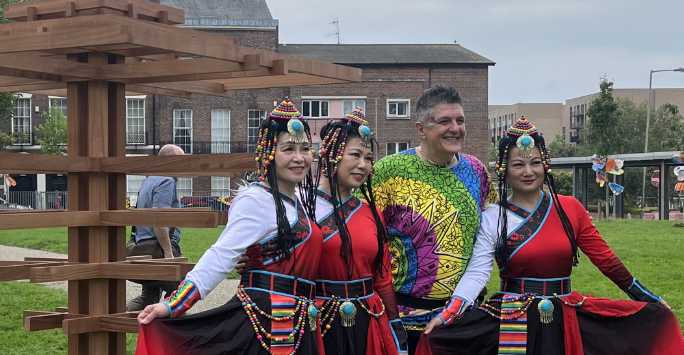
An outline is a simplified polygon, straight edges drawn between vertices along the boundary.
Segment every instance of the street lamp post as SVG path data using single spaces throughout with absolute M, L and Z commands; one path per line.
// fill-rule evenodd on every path
M 645 141 L 644 149 L 644 153 L 648 153 L 648 149 L 650 121 L 651 110 L 655 105 L 655 99 L 653 93 L 652 85 L 653 79 L 653 74 L 660 72 L 684 72 L 684 67 L 678 67 L 680 68 L 670 69 L 650 70 L 649 81 L 648 98 L 646 118 Z M 646 205 L 645 196 L 646 174 L 646 167 L 643 168 L 642 189 L 642 212 Z

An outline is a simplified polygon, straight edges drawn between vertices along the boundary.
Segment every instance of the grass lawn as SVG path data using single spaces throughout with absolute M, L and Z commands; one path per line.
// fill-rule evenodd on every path
M 684 228 L 673 227 L 671 222 L 664 221 L 623 220 L 625 221 L 598 221 L 597 226 L 608 243 L 620 257 L 634 275 L 653 291 L 666 299 L 677 315 L 681 323 L 684 319 L 684 283 L 681 279 L 684 262 L 682 255 L 684 248 Z M 2 354 L 22 354 L 38 351 L 44 353 L 66 353 L 66 338 L 60 330 L 26 333 L 22 327 L 22 311 L 26 309 L 47 310 L 66 305 L 66 296 L 64 292 L 47 288 L 37 285 L 18 282 L 0 283 L 0 347 Z M 67 246 L 65 229 L 53 229 L 0 231 L 0 244 L 47 250 L 66 254 Z M 573 288 L 587 294 L 603 297 L 627 299 L 626 295 L 606 278 L 594 267 L 586 256 L 581 255 L 580 264 L 573 272 Z M 216 239 L 221 231 L 220 227 L 216 229 L 184 229 L 182 245 L 183 253 L 193 262 L 198 260 L 201 255 Z M 488 286 L 490 293 L 498 289 L 498 277 L 495 273 Z M 135 340 L 135 335 L 128 335 L 128 348 L 130 354 Z

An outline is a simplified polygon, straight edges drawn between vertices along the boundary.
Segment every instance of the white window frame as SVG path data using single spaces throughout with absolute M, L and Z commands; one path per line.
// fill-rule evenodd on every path
M 231 178 L 222 176 L 211 176 L 211 196 L 215 196 L 222 197 L 231 195 Z
M 25 95 L 21 95 L 16 99 L 15 109 L 15 113 L 11 119 L 11 132 L 13 136 L 18 133 L 16 128 L 20 126 L 15 127 L 16 120 L 18 116 L 19 104 L 20 100 L 28 100 L 28 116 L 19 116 L 24 119 L 28 118 L 28 143 L 24 142 L 21 143 L 13 142 L 13 145 L 19 145 L 23 146 L 28 145 L 32 145 L 32 111 L 32 97 Z M 22 127 L 26 127 L 26 124 L 22 124 Z
M 53 100 L 59 100 L 64 102 L 64 105 L 59 105 L 59 108 L 66 118 L 68 114 L 68 104 L 67 99 L 66 97 L 58 96 L 48 96 L 48 112 L 50 112 L 53 108 L 57 108 L 58 107 L 53 107 Z
M 130 206 L 135 207 L 137 202 L 138 194 L 141 186 L 146 176 L 138 175 L 126 175 L 126 185 L 127 197 L 129 198 Z
M 193 120 L 193 109 L 174 109 L 173 112 L 173 143 L 184 148 L 186 155 L 187 154 L 192 154 L 193 150 L 193 130 L 192 126 Z M 179 120 L 184 119 L 189 120 L 189 127 L 186 126 L 182 127 L 178 127 Z M 184 136 L 177 135 L 177 129 L 188 129 L 188 135 Z M 178 143 L 177 138 L 189 139 L 188 143 Z M 181 112 L 189 113 L 189 117 L 180 117 Z M 185 149 L 189 146 L 190 149 Z
M 386 104 L 386 113 L 388 119 L 410 119 L 411 113 L 411 99 L 387 99 Z M 390 105 L 397 104 L 401 103 L 406 103 L 406 111 L 404 115 L 396 114 L 390 114 Z M 396 111 L 398 112 L 398 108 Z
M 211 112 L 211 154 L 229 154 L 231 151 L 230 145 L 231 139 L 231 111 L 227 109 L 213 109 Z
M 133 97 L 126 97 L 126 144 L 135 145 L 145 144 L 146 142 L 146 103 L 146 99 L 144 96 L 140 97 L 135 96 Z M 137 110 L 141 110 L 142 114 L 141 116 L 135 116 L 138 118 L 142 117 L 142 124 L 138 123 L 134 125 L 132 125 L 129 118 L 133 116 L 129 114 L 131 109 L 130 104 L 133 101 L 142 102 L 142 108 L 136 108 Z M 130 126 L 134 126 L 138 128 L 142 126 L 142 141 L 133 141 L 129 140 L 129 134 L 140 134 L 137 129 L 136 132 L 131 132 Z
M 365 114 L 366 110 L 366 106 L 367 104 L 366 99 L 344 99 L 346 100 L 342 100 L 342 107 L 343 115 L 347 115 L 347 114 L 352 112 L 356 107 L 360 107 L 363 111 Z M 351 110 L 347 110 L 346 103 L 350 102 L 351 106 Z M 361 103 L 361 105 L 358 104 Z
M 266 117 L 266 111 L 258 109 L 249 109 L 247 116 L 247 152 L 254 152 L 256 148 L 259 130 L 261 123 Z M 254 115 L 251 114 L 256 112 L 260 113 L 258 118 Z M 256 126 L 253 126 L 254 121 L 258 121 Z M 250 134 L 253 129 L 254 135 Z M 250 142 L 253 137 L 254 143 Z
M 193 195 L 193 177 L 178 177 L 176 183 L 176 189 L 177 197 L 179 201 L 184 197 Z M 184 193 L 188 191 L 190 193 Z
M 323 99 L 315 99 L 313 100 L 309 99 L 307 100 L 302 100 L 302 110 L 301 112 L 303 117 L 318 119 L 319 118 L 328 118 L 330 113 L 330 101 Z M 313 107 L 314 103 L 318 103 L 318 107 L 319 115 L 315 116 L 312 115 Z M 309 113 L 307 116 L 305 113 L 305 104 L 308 104 L 309 108 Z M 324 115 L 322 114 L 324 102 L 326 107 L 326 114 Z
M 405 150 L 409 149 L 409 142 L 386 142 L 386 155 L 395 154 Z M 400 145 L 404 145 L 407 147 L 404 149 L 400 149 Z M 390 147 L 392 147 L 393 152 L 390 153 Z

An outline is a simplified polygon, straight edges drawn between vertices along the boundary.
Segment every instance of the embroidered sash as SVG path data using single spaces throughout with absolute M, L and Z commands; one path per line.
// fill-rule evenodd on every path
M 318 222 L 320 228 L 322 233 L 324 242 L 335 236 L 338 232 L 338 229 L 334 215 L 333 216 L 334 211 L 333 211 Z M 354 214 L 361 208 L 362 204 L 361 200 L 352 196 L 341 204 L 339 211 L 347 224 Z M 324 198 L 329 202 L 331 202 L 332 197 L 325 193 L 319 190 L 317 192 L 319 196 Z

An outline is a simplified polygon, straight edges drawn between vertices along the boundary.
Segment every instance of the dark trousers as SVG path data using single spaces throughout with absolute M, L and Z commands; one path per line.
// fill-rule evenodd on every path
M 130 240 L 127 246 L 127 256 L 132 256 L 151 255 L 153 259 L 160 259 L 164 258 L 163 250 L 155 237 L 151 239 L 147 239 L 136 242 L 134 240 Z M 147 287 L 158 287 L 167 293 L 173 292 L 177 287 L 179 281 L 165 281 L 143 280 L 130 280 L 130 281 L 141 284 Z M 174 257 L 178 257 L 182 255 L 179 245 L 175 242 L 171 240 L 172 252 Z

